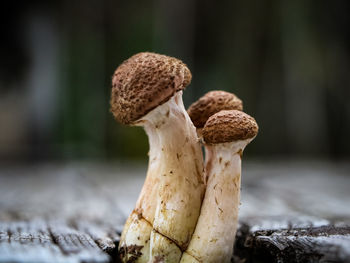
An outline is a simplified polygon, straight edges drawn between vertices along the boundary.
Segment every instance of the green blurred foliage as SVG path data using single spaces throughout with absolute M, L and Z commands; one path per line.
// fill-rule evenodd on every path
M 6 148 L 40 158 L 81 159 L 89 158 L 146 160 L 148 145 L 146 136 L 141 128 L 123 126 L 115 122 L 109 110 L 111 76 L 119 64 L 137 52 L 152 51 L 180 58 L 189 66 L 193 75 L 192 83 L 184 93 L 185 107 L 210 90 L 218 89 L 233 92 L 243 100 L 245 111 L 256 118 L 260 127 L 260 132 L 253 144 L 248 147 L 246 153 L 257 157 L 276 156 L 347 158 L 350 154 L 350 105 L 348 101 L 350 94 L 350 42 L 349 1 L 343 0 L 328 1 L 302 0 L 235 1 L 163 0 L 130 1 L 96 0 L 83 2 L 76 0 L 57 0 L 50 3 L 40 0 L 30 3 L 22 1 L 18 4 L 8 2 L 7 13 L 2 17 L 6 30 L 1 44 L 0 83 L 4 87 L 17 87 L 4 89 L 0 101 L 10 92 L 16 98 L 23 96 L 29 103 L 34 96 L 27 79 L 40 80 L 43 76 L 37 61 L 45 61 L 44 53 L 56 57 L 57 62 L 51 73 L 57 78 L 46 81 L 56 88 L 52 101 L 53 114 L 49 116 L 50 125 L 43 122 L 24 103 L 21 112 L 27 112 L 17 121 L 24 124 L 23 138 L 13 139 L 26 147 L 10 145 Z M 44 101 L 50 99 L 41 92 L 35 102 L 42 113 L 47 110 Z M 15 133 L 10 130 L 0 134 L 2 138 Z M 1 127 L 11 127 L 10 123 L 4 123 Z M 48 41 L 51 34 L 55 40 Z M 36 75 L 31 71 L 38 68 Z

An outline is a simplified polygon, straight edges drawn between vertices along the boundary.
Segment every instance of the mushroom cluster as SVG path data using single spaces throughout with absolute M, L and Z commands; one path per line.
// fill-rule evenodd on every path
M 119 245 L 119 252 L 122 262 L 227 262 L 231 259 L 238 218 L 238 210 L 240 199 L 241 157 L 245 146 L 256 136 L 258 129 L 256 120 L 243 112 L 242 101 L 233 94 L 222 91 L 213 91 L 206 94 L 186 110 L 182 100 L 182 92 L 191 81 L 191 72 L 182 61 L 168 56 L 147 52 L 143 52 L 135 55 L 122 63 L 116 70 L 112 78 L 111 110 L 116 120 L 123 124 L 142 126 L 147 134 L 149 141 L 149 160 L 146 178 L 135 207 L 125 224 Z M 205 161 L 203 160 L 202 145 L 205 150 Z

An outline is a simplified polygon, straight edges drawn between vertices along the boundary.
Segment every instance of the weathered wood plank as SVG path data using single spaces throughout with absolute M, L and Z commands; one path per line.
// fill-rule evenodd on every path
M 115 232 L 110 232 L 93 224 L 85 223 L 84 226 L 88 231 L 81 229 L 77 230 L 73 227 L 71 227 L 65 222 L 47 222 L 39 220 L 32 221 L 0 222 L 0 262 L 109 262 L 113 258 L 117 258 L 116 251 L 116 245 L 119 240 L 119 234 Z M 109 233 L 115 238 L 108 237 Z M 93 232 L 95 236 L 92 235 L 88 232 Z
M 115 228 L 102 225 L 103 226 L 97 226 L 96 224 L 92 224 L 86 221 L 82 220 L 75 222 L 76 223 L 76 227 L 80 232 L 87 233 L 103 251 L 113 253 L 113 251 L 116 247 L 116 243 L 118 243 L 120 239 L 120 234 Z
M 91 177 L 86 176 L 77 168 L 48 166 L 39 168 L 35 167 L 29 170 L 25 169 L 11 169 L 0 174 L 0 190 L 1 194 L 0 203 L 0 262 L 109 262 L 115 253 L 115 244 L 119 239 L 119 232 L 124 223 L 125 217 L 110 195 L 105 193 Z
M 58 246 L 53 242 L 49 233 L 43 222 L 33 222 L 29 223 L 25 222 L 0 222 L 0 262 L 34 262 L 34 258 L 38 262 L 63 262 L 67 259 L 62 253 Z
M 99 249 L 93 240 L 86 235 L 70 230 L 62 231 L 63 226 L 56 224 L 50 227 L 43 221 L 35 221 L 25 222 L 1 222 L 0 227 L 0 262 L 75 262 L 109 262 L 109 257 Z
M 266 223 L 266 218 L 254 219 L 245 218 L 238 231 L 235 246 L 235 253 L 233 262 L 308 262 L 350 262 L 350 227 L 341 225 L 337 226 L 331 225 L 326 221 L 301 216 L 297 218 L 276 218 L 272 219 L 273 223 L 268 226 Z
M 87 234 L 83 232 L 73 229 L 63 222 L 48 222 L 48 229 L 50 233 L 55 244 L 61 249 L 62 253 L 72 259 L 76 260 L 76 262 L 107 262 L 111 259 L 104 253 L 102 251 L 92 238 Z
M 111 258 L 117 260 L 117 246 L 124 221 L 135 203 L 143 182 L 146 168 L 132 166 L 122 167 L 103 164 L 98 165 L 85 163 L 70 165 L 45 165 L 17 168 L 0 168 L 0 262 L 108 262 Z M 240 211 L 241 228 L 238 232 L 235 253 L 236 262 L 329 262 L 349 262 L 349 239 L 350 211 L 349 207 L 350 199 L 350 164 L 317 163 L 243 163 L 242 205 Z

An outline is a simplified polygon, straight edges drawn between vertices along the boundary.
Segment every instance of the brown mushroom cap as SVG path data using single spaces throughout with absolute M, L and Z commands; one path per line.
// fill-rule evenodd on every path
M 191 81 L 191 72 L 183 62 L 175 58 L 154 53 L 144 52 L 135 55 L 123 62 L 116 70 L 113 76 L 112 83 L 111 102 L 111 110 L 116 120 L 124 124 L 131 124 L 145 115 L 153 109 L 169 100 L 176 92 L 185 88 Z
M 209 144 L 214 144 L 230 142 L 249 139 L 255 137 L 258 132 L 258 126 L 254 118 L 245 113 L 241 111 L 235 110 L 224 110 L 226 111 L 221 111 L 211 116 L 206 123 L 203 129 L 203 137 L 205 142 Z
M 196 128 L 202 128 L 205 124 L 209 117 L 218 112 L 222 110 L 238 110 L 243 111 L 243 103 L 235 94 L 224 91 L 210 91 L 203 96 L 197 101 L 190 106 L 187 111 L 192 121 Z

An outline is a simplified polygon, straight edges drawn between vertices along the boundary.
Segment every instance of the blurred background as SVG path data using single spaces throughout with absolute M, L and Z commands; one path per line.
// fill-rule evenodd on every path
M 106 0 L 80 1 L 76 0 L 30 1 L 19 0 L 2 2 L 0 21 L 1 34 L 0 49 L 0 162 L 22 161 L 26 162 L 54 160 L 128 160 L 145 162 L 147 158 L 148 142 L 142 129 L 122 126 L 115 122 L 109 111 L 111 76 L 118 65 L 133 54 L 143 51 L 151 51 L 177 57 L 184 61 L 192 71 L 193 81 L 184 94 L 185 107 L 210 90 L 217 89 L 233 92 L 243 100 L 245 111 L 256 118 L 260 127 L 260 133 L 256 139 L 247 149 L 246 154 L 253 158 L 266 159 L 310 158 L 349 161 L 350 154 L 350 1 L 344 0 L 245 1 L 169 0 L 126 1 Z

